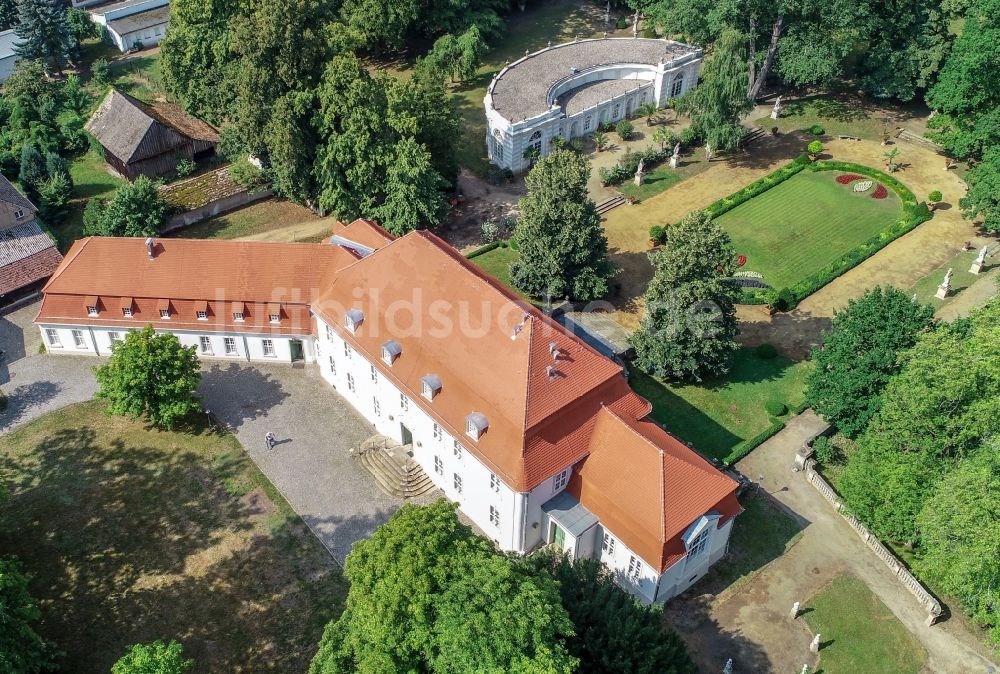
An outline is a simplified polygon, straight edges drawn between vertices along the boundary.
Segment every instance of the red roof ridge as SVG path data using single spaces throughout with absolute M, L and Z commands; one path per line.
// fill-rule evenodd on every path
M 62 261 L 42 288 L 43 293 L 46 291 L 50 284 L 54 282 L 77 256 L 78 256 L 94 237 L 90 236 L 83 239 L 77 240 L 72 244 L 70 249 L 64 257 Z

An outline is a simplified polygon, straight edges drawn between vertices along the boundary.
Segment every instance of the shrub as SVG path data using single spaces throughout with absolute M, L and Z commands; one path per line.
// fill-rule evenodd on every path
M 257 187 L 261 187 L 267 183 L 267 177 L 264 171 L 249 161 L 248 157 L 242 157 L 230 165 L 228 172 L 233 181 L 245 188 L 251 190 Z
M 186 158 L 181 158 L 176 162 L 175 169 L 176 175 L 181 178 L 187 177 L 193 173 L 196 167 L 194 163 Z
M 577 137 L 569 141 L 568 145 L 569 149 L 570 149 L 577 153 L 582 153 L 584 149 L 584 144 L 581 138 Z
M 472 259 L 504 246 L 504 242 L 500 241 L 494 241 L 470 252 L 464 256 L 468 259 Z
M 765 410 L 773 417 L 781 417 L 788 413 L 788 407 L 784 402 L 778 401 L 769 401 L 765 403 Z
M 814 140 L 808 144 L 807 148 L 808 152 L 812 155 L 816 155 L 823 151 L 823 147 L 822 143 L 818 140 Z
M 110 66 L 108 61 L 105 57 L 100 57 L 94 61 L 91 67 L 91 72 L 92 80 L 102 88 L 110 84 L 112 79 Z
M 756 347 L 755 352 L 758 357 L 765 360 L 774 359 L 777 355 L 777 350 L 772 344 L 764 343 Z
M 605 132 L 601 131 L 597 131 L 592 134 L 592 139 L 598 151 L 603 151 L 607 144 L 607 137 Z
M 627 141 L 633 136 L 634 128 L 631 122 L 627 119 L 623 119 L 618 122 L 615 128 L 617 134 L 623 141 Z
M 483 238 L 487 243 L 491 243 L 500 239 L 500 226 L 494 219 L 486 219 L 481 226 L 481 231 Z
M 649 228 L 650 239 L 658 245 L 663 243 L 666 237 L 666 227 L 655 225 Z
M 831 442 L 829 438 L 825 436 L 819 436 L 814 441 L 812 446 L 816 459 L 820 464 L 827 465 L 837 462 L 840 457 L 840 450 L 835 444 Z
M 628 25 L 626 18 L 623 16 L 619 16 L 616 21 L 615 25 L 616 29 L 627 29 Z
M 943 197 L 942 193 L 937 190 L 933 190 L 928 196 L 928 201 L 932 203 L 936 203 L 941 201 Z
M 810 127 L 809 132 L 813 135 L 819 136 L 824 134 L 825 132 L 824 128 L 818 124 Z
M 778 292 L 773 305 L 774 308 L 780 311 L 787 311 L 794 307 L 797 302 L 795 295 L 789 288 L 783 288 Z
M 692 127 L 688 127 L 681 130 L 679 134 L 680 144 L 685 147 L 689 147 L 697 143 L 700 137 L 698 132 Z

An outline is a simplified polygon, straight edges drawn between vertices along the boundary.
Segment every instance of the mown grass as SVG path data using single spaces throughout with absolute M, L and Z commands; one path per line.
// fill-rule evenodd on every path
M 978 250 L 961 252 L 913 285 L 907 292 L 916 295 L 918 301 L 939 308 L 953 300 L 957 295 L 981 278 L 984 273 L 996 265 L 988 260 L 979 275 L 972 274 L 968 271 L 978 255 Z M 950 284 L 951 290 L 948 296 L 943 300 L 936 298 L 936 292 L 948 269 L 952 269 L 954 273 Z
M 652 417 L 707 458 L 723 461 L 738 444 L 755 436 L 767 429 L 777 419 L 769 414 L 765 407 L 770 402 L 783 403 L 791 410 L 802 404 L 805 394 L 805 378 L 811 365 L 807 362 L 797 363 L 779 355 L 771 359 L 760 358 L 752 348 L 741 348 L 735 355 L 731 371 L 725 377 L 696 384 L 675 384 L 658 380 L 635 368 L 630 371 L 630 386 L 653 404 Z
M 843 254 L 887 228 L 901 215 L 901 201 L 891 189 L 885 199 L 872 199 L 873 188 L 865 193 L 855 193 L 852 186 L 836 183 L 837 171 L 803 171 L 718 217 L 717 221 L 730 235 L 737 253 L 747 256 L 747 263 L 743 270 L 761 273 L 766 284 L 778 289 L 792 286 L 831 263 Z
M 470 259 L 475 264 L 502 283 L 516 292 L 518 292 L 511 283 L 510 276 L 510 265 L 514 262 L 518 260 L 519 256 L 518 252 L 509 247 L 498 247 L 493 250 Z
M 200 414 L 181 432 L 148 430 L 142 423 L 105 415 L 100 404 L 90 401 L 53 412 L 5 436 L 0 446 L 0 472 L 11 492 L 11 500 L 0 508 L 0 550 L 18 556 L 32 576 L 31 591 L 42 603 L 41 633 L 66 654 L 61 659 L 62 671 L 107 672 L 131 643 L 177 638 L 197 664 L 196 672 L 305 672 L 325 624 L 342 610 L 347 585 L 331 557 L 229 434 L 211 431 Z
M 203 221 L 176 231 L 176 235 L 185 238 L 240 239 L 320 219 L 310 209 L 292 202 L 278 199 L 266 199 L 241 208 Z
M 809 600 L 803 608 L 804 619 L 814 634 L 820 634 L 820 659 L 817 671 L 826 674 L 856 674 L 860 672 L 877 672 L 885 674 L 916 674 L 922 670 L 927 656 L 923 646 L 861 580 L 851 575 L 842 575 L 833 580 L 827 587 Z

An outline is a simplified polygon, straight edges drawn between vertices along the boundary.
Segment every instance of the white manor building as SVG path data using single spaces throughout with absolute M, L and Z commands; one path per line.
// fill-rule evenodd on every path
M 339 394 L 371 423 L 375 432 L 412 447 L 413 456 L 437 487 L 503 550 L 526 553 L 544 544 L 556 544 L 574 558 L 597 557 L 616 573 L 620 583 L 645 601 L 664 601 L 686 589 L 726 553 L 733 520 L 741 510 L 733 481 L 646 417 L 652 406 L 629 388 L 622 369 L 553 320 L 494 281 L 435 235 L 420 230 L 395 239 L 372 222 L 360 220 L 336 225 L 331 239 L 317 244 L 95 237 L 76 241 L 48 283 L 36 322 L 50 353 L 107 355 L 126 332 L 150 324 L 158 331 L 173 333 L 207 360 L 314 362 L 335 396 Z
M 659 106 L 696 86 L 703 56 L 702 50 L 676 41 L 639 38 L 606 38 L 575 41 L 548 47 L 518 60 L 502 69 L 491 82 L 484 100 L 488 131 L 486 142 L 490 162 L 517 173 L 529 169 L 532 162 L 523 156 L 532 145 L 543 157 L 552 150 L 551 140 L 557 136 L 568 140 L 595 132 L 606 122 L 614 123 L 630 116 L 643 104 L 652 102 Z

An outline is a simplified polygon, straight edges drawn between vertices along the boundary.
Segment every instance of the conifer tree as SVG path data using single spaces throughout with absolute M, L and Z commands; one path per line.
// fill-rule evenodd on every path
M 68 20 L 67 4 L 62 0 L 18 0 L 18 24 L 14 30 L 19 40 L 14 47 L 15 54 L 24 59 L 36 59 L 43 60 L 49 69 L 61 75 L 64 67 L 68 64 L 70 54 L 76 44 Z

